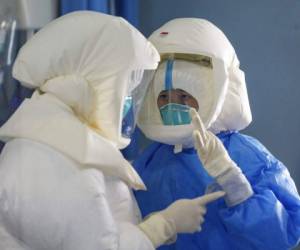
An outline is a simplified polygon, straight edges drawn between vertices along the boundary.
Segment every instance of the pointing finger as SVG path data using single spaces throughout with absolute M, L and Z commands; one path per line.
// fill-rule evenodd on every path
M 203 196 L 199 198 L 197 198 L 197 201 L 202 205 L 204 205 L 216 200 L 224 196 L 225 196 L 226 193 L 223 191 L 216 191 L 218 192 L 211 193 Z
M 193 132 L 194 142 L 195 140 L 195 145 L 196 149 L 199 149 L 204 147 L 205 145 L 201 136 L 200 132 L 196 130 Z
M 198 113 L 195 109 L 191 109 L 190 112 L 190 114 L 192 118 L 192 123 L 195 129 L 196 129 L 200 132 L 201 136 L 204 140 L 205 142 L 207 138 L 206 137 L 206 129 Z

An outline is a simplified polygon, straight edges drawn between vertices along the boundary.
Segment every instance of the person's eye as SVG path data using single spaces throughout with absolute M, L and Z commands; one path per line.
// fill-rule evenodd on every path
M 185 94 L 182 94 L 181 97 L 182 99 L 186 100 L 190 98 L 190 96 Z
M 162 94 L 158 97 L 162 99 L 167 99 L 168 98 L 167 94 Z

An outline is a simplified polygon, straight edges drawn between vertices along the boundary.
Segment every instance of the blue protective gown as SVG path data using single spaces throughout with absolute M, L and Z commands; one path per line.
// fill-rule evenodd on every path
M 251 184 L 255 194 L 243 203 L 228 209 L 223 198 L 207 205 L 207 211 L 201 232 L 192 234 L 180 234 L 175 244 L 160 247 L 161 250 L 171 249 L 190 250 L 233 250 L 237 249 L 244 250 L 283 250 L 292 248 L 298 244 L 300 236 L 300 199 L 293 181 L 286 167 L 279 161 L 261 144 L 254 138 L 235 132 L 226 132 L 218 135 L 231 157 L 241 169 Z M 208 185 L 213 184 L 213 179 L 205 171 L 194 149 L 186 149 L 177 154 L 173 154 L 173 146 L 158 143 L 154 143 L 134 162 L 134 166 L 146 184 L 148 191 L 139 191 L 135 193 L 138 202 L 143 216 L 147 216 L 148 214 L 165 208 L 177 199 L 186 198 L 195 198 L 204 194 Z

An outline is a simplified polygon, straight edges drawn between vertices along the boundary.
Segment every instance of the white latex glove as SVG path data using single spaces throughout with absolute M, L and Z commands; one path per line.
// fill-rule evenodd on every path
M 211 132 L 206 129 L 198 113 L 195 109 L 191 109 L 190 114 L 192 118 L 192 123 L 195 129 L 193 136 L 194 136 L 195 146 L 199 157 L 202 163 L 208 174 L 215 178 L 218 183 L 227 194 L 226 199 L 227 205 L 232 206 L 236 205 L 244 201 L 250 197 L 253 193 L 251 186 L 246 178 L 234 161 L 232 161 L 221 141 Z
M 226 192 L 220 191 L 208 194 L 195 199 L 182 199 L 178 200 L 173 203 L 167 208 L 159 212 L 153 214 L 149 216 L 146 220 L 139 224 L 139 226 L 149 238 L 153 244 L 156 248 L 163 244 L 167 243 L 171 243 L 175 241 L 177 233 L 192 233 L 197 231 L 201 231 L 201 225 L 204 221 L 204 216 L 206 212 L 206 204 L 211 202 L 224 196 Z
M 184 199 L 178 200 L 173 203 L 166 209 L 160 212 L 166 220 L 174 224 L 177 233 L 192 233 L 196 231 L 201 231 L 201 225 L 204 221 L 204 216 L 206 212 L 206 204 L 216 200 L 224 196 L 226 192 L 220 191 L 208 194 L 195 199 Z

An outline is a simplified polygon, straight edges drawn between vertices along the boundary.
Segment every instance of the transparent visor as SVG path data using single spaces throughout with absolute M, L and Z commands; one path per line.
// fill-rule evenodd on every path
M 145 103 L 140 117 L 141 123 L 156 124 L 161 124 L 167 126 L 187 125 L 191 123 L 190 111 L 191 107 L 199 111 L 200 107 L 204 117 L 208 113 L 212 98 L 210 94 L 213 90 L 211 89 L 213 85 L 213 78 L 212 61 L 210 57 L 199 55 L 189 54 L 174 53 L 170 54 L 165 54 L 161 55 L 161 62 L 150 85 L 145 99 Z
M 130 82 L 127 96 L 125 96 L 123 104 L 122 119 L 122 136 L 126 138 L 130 138 L 133 133 L 136 126 L 138 113 L 141 109 L 144 99 L 146 93 L 150 83 L 153 79 L 154 74 L 156 70 L 137 70 L 132 72 L 130 79 Z

